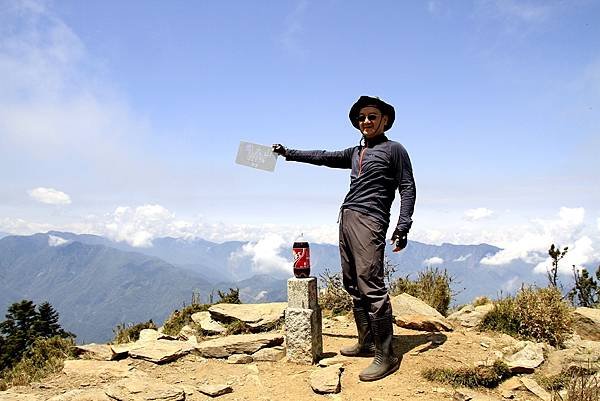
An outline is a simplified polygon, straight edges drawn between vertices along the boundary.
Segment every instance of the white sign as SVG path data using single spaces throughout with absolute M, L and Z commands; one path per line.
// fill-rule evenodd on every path
M 236 163 L 242 165 L 271 172 L 274 171 L 277 159 L 277 155 L 272 150 L 272 146 L 267 146 L 245 142 L 241 141 L 239 147 L 236 159 Z

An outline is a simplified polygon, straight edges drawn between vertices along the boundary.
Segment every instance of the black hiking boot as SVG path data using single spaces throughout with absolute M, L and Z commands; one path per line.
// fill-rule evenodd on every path
M 373 336 L 371 331 L 368 312 L 363 308 L 354 308 L 353 310 L 354 318 L 356 323 L 358 335 L 358 342 L 351 346 L 341 348 L 340 353 L 345 356 L 356 357 L 371 357 L 375 355 L 375 345 L 373 341 Z
M 398 370 L 400 361 L 394 354 L 392 346 L 393 329 L 391 313 L 382 318 L 374 319 L 371 320 L 371 327 L 376 350 L 373 362 L 359 374 L 360 381 L 373 381 L 381 379 Z

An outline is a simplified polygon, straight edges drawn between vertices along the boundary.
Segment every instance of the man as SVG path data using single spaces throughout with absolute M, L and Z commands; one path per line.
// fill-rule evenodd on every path
M 289 160 L 330 167 L 351 169 L 350 189 L 341 207 L 339 223 L 339 244 L 344 286 L 353 299 L 353 311 L 358 333 L 358 344 L 340 349 L 343 356 L 374 356 L 374 360 L 358 377 L 363 381 L 378 380 L 396 371 L 400 362 L 393 352 L 392 343 L 393 328 L 391 302 L 385 285 L 383 272 L 385 240 L 390 218 L 390 209 L 398 188 L 401 198 L 400 216 L 391 239 L 396 253 L 407 245 L 407 235 L 412 224 L 412 217 L 416 195 L 411 163 L 408 154 L 402 145 L 387 138 L 384 133 L 392 127 L 395 117 L 394 107 L 376 97 L 361 96 L 350 109 L 349 116 L 352 125 L 361 132 L 362 138 L 358 146 L 339 151 L 305 151 L 289 149 L 279 144 L 273 145 L 273 151 Z

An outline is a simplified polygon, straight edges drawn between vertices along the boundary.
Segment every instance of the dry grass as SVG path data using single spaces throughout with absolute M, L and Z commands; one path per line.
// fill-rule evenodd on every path
M 12 386 L 26 385 L 34 381 L 38 381 L 50 374 L 60 372 L 63 367 L 63 363 L 65 359 L 73 357 L 74 342 L 72 338 L 67 339 L 56 336 L 48 339 L 42 338 L 36 339 L 32 347 L 15 366 L 8 370 L 3 372 L 0 378 L 0 391 Z
M 347 313 L 352 310 L 353 304 L 352 299 L 349 294 L 345 291 L 342 280 L 342 273 L 340 272 L 333 274 L 327 268 L 320 276 L 321 282 L 325 284 L 319 295 L 319 302 L 320 306 L 325 312 L 334 316 Z
M 424 369 L 420 374 L 427 380 L 455 386 L 460 386 L 473 388 L 477 387 L 494 388 L 501 382 L 510 376 L 510 371 L 507 365 L 501 361 L 495 361 L 492 366 L 463 367 L 459 368 L 442 368 L 436 367 Z
M 452 278 L 445 269 L 431 268 L 427 268 L 423 271 L 419 272 L 416 280 L 411 280 L 408 276 L 402 277 L 392 281 L 389 287 L 390 295 L 397 295 L 402 293 L 406 293 L 420 299 L 440 312 L 443 316 L 447 316 L 449 307 L 452 297 L 451 287 Z
M 156 329 L 157 327 L 152 320 L 147 321 L 149 322 L 140 323 L 133 325 L 127 325 L 122 323 L 117 325 L 113 330 L 115 336 L 112 341 L 113 344 L 119 344 L 137 341 L 139 337 L 141 330 L 146 329 Z
M 175 310 L 171 315 L 165 322 L 163 326 L 163 333 L 168 335 L 177 336 L 182 328 L 186 325 L 190 324 L 192 320 L 191 316 L 195 313 L 205 311 L 212 305 L 208 304 L 192 304 L 187 306 L 186 306 L 181 310 Z

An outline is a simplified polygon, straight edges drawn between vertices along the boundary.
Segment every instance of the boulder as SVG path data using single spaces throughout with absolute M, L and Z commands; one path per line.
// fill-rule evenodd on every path
M 470 328 L 478 326 L 481 322 L 487 313 L 494 309 L 494 304 L 489 303 L 482 305 L 478 306 L 474 306 L 470 304 L 465 306 L 458 311 L 453 313 L 447 317 L 448 320 L 456 323 L 463 327 Z
M 521 341 L 514 346 L 503 349 L 504 361 L 513 373 L 533 373 L 534 370 L 544 362 L 543 344 L 539 343 L 534 343 L 530 341 Z
M 600 309 L 581 307 L 575 309 L 572 315 L 573 317 L 573 324 L 572 326 L 575 332 L 583 339 L 596 341 L 600 341 Z
M 252 363 L 253 361 L 253 357 L 249 355 L 245 354 L 232 354 L 234 355 L 230 355 L 227 359 L 227 363 L 232 364 L 245 364 Z
M 351 360 L 351 358 L 341 355 L 337 355 L 332 357 L 326 358 L 324 358 L 318 361 L 318 366 L 324 367 L 331 366 L 336 364 L 340 364 L 349 363 Z
M 415 330 L 428 331 L 452 331 L 454 326 L 436 310 L 419 299 L 408 294 L 404 293 L 391 298 L 393 315 L 394 321 L 398 326 Z
M 574 367 L 583 368 L 587 368 L 591 365 L 594 366 L 600 364 L 600 341 L 581 340 L 577 335 L 565 342 L 566 349 L 562 349 L 552 352 L 548 355 L 546 363 L 540 369 L 540 373 L 545 376 L 552 376 L 557 375 Z
M 283 302 L 277 303 L 249 304 L 217 304 L 210 307 L 209 310 L 212 318 L 218 321 L 226 323 L 237 320 L 244 322 L 247 326 L 256 331 L 268 330 L 277 325 L 283 318 L 287 303 Z
M 286 352 L 284 348 L 277 346 L 279 347 L 268 348 L 264 348 L 259 350 L 252 354 L 252 358 L 254 361 L 271 362 L 276 362 L 282 359 L 286 356 Z
M 552 397 L 550 393 L 543 388 L 534 380 L 528 377 L 521 377 L 521 381 L 526 388 L 531 392 L 544 401 L 552 401 Z
M 83 376 L 104 377 L 102 378 L 113 377 L 122 378 L 128 376 L 131 369 L 125 361 L 110 361 L 85 360 L 65 360 L 62 372 L 68 376 Z
M 161 335 L 162 334 L 157 331 L 159 330 L 151 329 L 142 329 L 139 334 L 139 337 L 138 341 L 154 341 L 158 340 Z
M 178 337 L 178 338 L 183 340 L 185 341 L 195 337 L 197 333 L 196 329 L 189 325 L 184 325 L 179 332 Z
M 114 354 L 111 349 L 110 345 L 106 344 L 98 344 L 92 343 L 90 344 L 80 345 L 75 347 L 75 354 L 80 357 L 87 359 L 99 360 L 104 361 L 109 361 L 113 359 Z
M 319 368 L 313 371 L 310 376 L 310 383 L 313 391 L 319 394 L 339 393 L 341 389 L 340 377 L 343 370 L 342 364 L 336 364 L 323 368 Z
M 89 389 L 81 390 L 77 389 L 75 390 L 70 390 L 63 394 L 58 395 L 48 399 L 48 401 L 111 401 L 111 397 L 110 399 L 103 390 L 97 389 Z
M 226 358 L 233 354 L 252 354 L 262 348 L 275 346 L 283 344 L 283 335 L 279 333 L 258 333 L 256 334 L 244 334 L 234 335 L 212 339 L 199 343 L 196 347 L 196 352 L 200 355 L 207 358 Z
M 190 343 L 181 341 L 161 340 L 157 340 L 155 341 L 145 341 L 141 343 L 142 346 L 129 350 L 129 356 L 133 358 L 141 359 L 160 364 L 170 362 L 179 358 L 189 353 L 194 350 L 195 346 Z
M 204 312 L 200 312 L 194 313 L 191 317 L 194 322 L 201 328 L 203 332 L 209 335 L 214 334 L 224 334 L 227 329 L 216 321 L 212 319 L 210 312 L 206 311 Z
M 197 388 L 200 392 L 211 397 L 215 397 L 223 395 L 229 393 L 234 392 L 231 386 L 224 384 L 219 385 L 202 385 Z
M 155 378 L 145 378 L 138 377 L 123 379 L 110 386 L 105 392 L 111 398 L 118 401 L 145 401 L 149 400 L 158 401 L 181 401 L 185 399 L 185 394 L 184 390 L 178 387 L 170 385 L 160 381 Z

